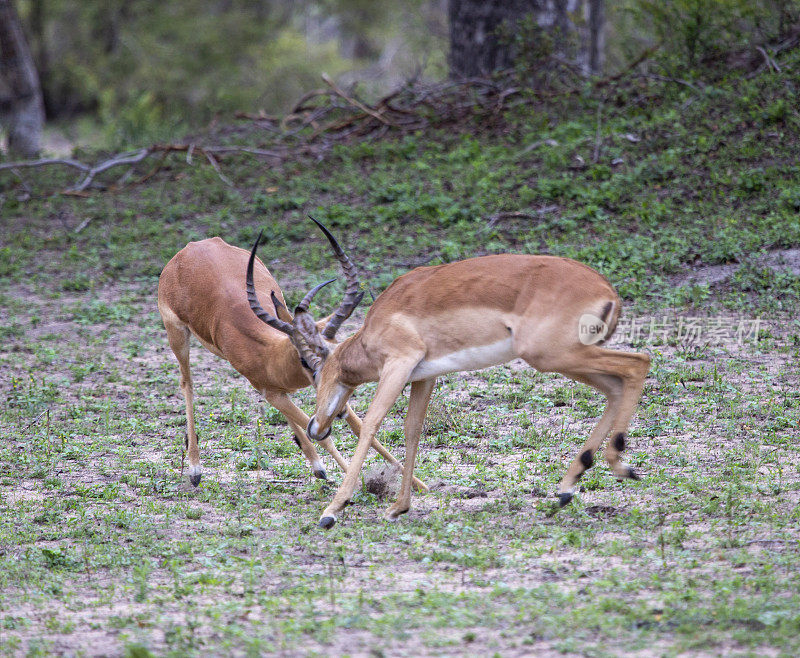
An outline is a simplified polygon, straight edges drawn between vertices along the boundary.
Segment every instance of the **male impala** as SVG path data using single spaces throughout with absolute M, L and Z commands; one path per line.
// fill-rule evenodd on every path
M 406 450 L 401 489 L 396 502 L 387 509 L 386 516 L 392 521 L 410 509 L 411 480 L 422 423 L 437 376 L 447 373 L 489 367 L 520 357 L 539 371 L 557 372 L 596 388 L 607 397 L 606 409 L 559 485 L 559 502 L 562 507 L 571 501 L 579 479 L 594 463 L 594 455 L 610 431 L 614 436 L 604 455 L 616 477 L 638 479 L 635 471 L 620 460 L 630 419 L 639 400 L 650 361 L 647 354 L 614 351 L 597 346 L 613 334 L 620 314 L 620 299 L 606 278 L 584 264 L 565 258 L 541 255 L 504 255 L 480 257 L 443 265 L 418 268 L 397 278 L 373 303 L 360 330 L 329 353 L 319 349 L 315 323 L 305 311 L 296 314 L 293 323 L 301 354 L 313 366 L 317 388 L 316 412 L 306 430 L 311 439 L 325 438 L 336 415 L 343 409 L 355 388 L 365 382 L 378 381 L 376 393 L 364 418 L 357 448 L 342 484 L 320 519 L 321 528 L 333 527 L 337 515 L 351 499 L 368 449 L 381 423 L 407 383 L 412 383 L 404 429 Z M 339 247 L 326 231 L 335 250 Z
M 167 263 L 160 277 L 158 291 L 158 307 L 166 329 L 170 346 L 178 361 L 180 369 L 180 388 L 185 399 L 187 423 L 186 445 L 188 453 L 190 482 L 197 487 L 202 475 L 193 410 L 193 389 L 189 361 L 189 338 L 192 333 L 211 352 L 225 359 L 252 384 L 255 389 L 286 418 L 295 435 L 296 442 L 310 463 L 315 476 L 325 479 L 326 474 L 318 453 L 303 431 L 310 420 L 289 398 L 289 394 L 313 384 L 312 377 L 286 332 L 292 320 L 283 303 L 279 286 L 261 261 L 248 260 L 248 253 L 216 237 L 188 244 Z M 352 264 L 342 251 L 340 259 L 348 281 L 345 297 L 335 313 L 313 328 L 316 336 L 321 335 L 332 342 L 340 324 L 348 318 L 363 296 Z M 268 300 L 273 313 L 284 317 L 281 321 L 264 311 L 264 316 L 274 321 L 271 328 L 253 316 L 248 304 L 258 304 L 258 297 Z M 319 442 L 343 470 L 347 470 L 347 463 L 328 437 Z M 343 412 L 354 433 L 360 436 L 361 421 L 348 406 Z M 399 463 L 378 441 L 371 443 L 389 463 Z M 246 271 L 249 281 L 246 299 L 241 289 L 241 280 Z M 299 306 L 302 318 L 307 318 L 308 296 Z M 426 489 L 425 485 L 416 480 L 417 488 Z

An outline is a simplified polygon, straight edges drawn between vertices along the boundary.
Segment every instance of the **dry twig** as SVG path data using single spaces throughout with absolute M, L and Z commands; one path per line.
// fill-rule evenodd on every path
M 602 113 L 603 103 L 602 101 L 598 104 L 597 113 L 597 122 L 595 143 L 594 148 L 592 161 L 595 163 L 599 162 L 602 145 L 602 135 L 601 131 L 602 121 Z
M 768 54 L 764 48 L 760 46 L 756 46 L 756 50 L 762 55 L 768 68 L 775 71 L 777 73 L 781 73 L 781 68 L 773 58 Z

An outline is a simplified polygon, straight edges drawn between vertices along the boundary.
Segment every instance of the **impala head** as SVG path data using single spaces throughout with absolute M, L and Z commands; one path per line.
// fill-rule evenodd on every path
M 253 269 L 257 248 L 261 238 L 260 233 L 252 249 L 247 270 L 247 295 L 250 306 L 257 317 L 270 326 L 286 334 L 299 353 L 303 365 L 311 373 L 315 386 L 320 385 L 322 368 L 336 344 L 335 335 L 342 323 L 349 317 L 360 302 L 364 293 L 360 289 L 357 270 L 331 233 L 314 218 L 310 217 L 322 231 L 329 241 L 336 257 L 339 261 L 347 281 L 347 287 L 342 301 L 321 329 L 307 310 L 313 298 L 320 289 L 336 279 L 322 282 L 310 290 L 295 308 L 294 315 L 289 322 L 290 315 L 273 291 L 271 296 L 276 312 L 276 317 L 262 308 L 257 298 L 253 280 Z M 352 390 L 334 382 L 331 386 L 324 384 L 318 389 L 318 408 L 320 413 L 310 419 L 307 432 L 309 437 L 320 442 L 329 436 L 332 419 L 341 414 Z M 326 407 L 320 410 L 320 402 Z

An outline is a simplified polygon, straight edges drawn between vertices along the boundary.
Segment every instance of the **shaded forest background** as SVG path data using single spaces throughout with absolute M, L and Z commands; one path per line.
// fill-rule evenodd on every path
M 450 42 L 447 0 L 412 0 L 400 3 L 377 0 L 175 0 L 165 3 L 152 0 L 88 0 L 78 3 L 65 0 L 19 0 L 16 4 L 39 73 L 48 123 L 67 137 L 67 141 L 113 148 L 164 140 L 234 111 L 285 113 L 302 94 L 320 85 L 319 74 L 326 71 L 342 85 L 370 98 L 394 89 L 409 79 L 439 80 L 447 77 Z M 775 44 L 797 32 L 800 4 L 795 0 L 678 0 L 666 3 L 649 0 L 626 0 L 605 4 L 605 71 L 612 74 L 650 48 L 649 70 L 683 78 L 721 74 L 743 63 L 762 64 L 757 46 Z M 512 48 L 519 68 L 530 73 L 552 50 L 552 43 L 533 22 L 505 25 L 499 36 Z M 577 12 L 570 17 L 576 25 L 587 19 Z

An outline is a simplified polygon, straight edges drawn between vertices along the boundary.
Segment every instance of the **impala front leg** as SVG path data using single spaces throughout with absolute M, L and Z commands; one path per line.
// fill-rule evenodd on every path
M 401 393 L 414 367 L 418 362 L 418 358 L 411 362 L 386 364 L 381 373 L 375 396 L 362 423 L 358 444 L 343 481 L 331 502 L 322 514 L 319 523 L 320 528 L 330 529 L 335 524 L 336 516 L 350 501 L 357 485 L 363 464 L 379 427 L 386 415 Z
M 411 489 L 416 453 L 423 424 L 432 391 L 436 382 L 435 378 L 412 382 L 409 403 L 409 407 L 404 426 L 405 444 L 405 454 L 403 474 L 400 492 L 396 501 L 386 512 L 385 516 L 388 520 L 395 521 L 401 515 L 409 511 L 411 498 Z
M 309 419 L 306 415 L 286 394 L 263 391 L 265 399 L 281 413 L 287 419 L 295 436 L 295 441 L 312 466 L 312 471 L 315 476 L 321 479 L 327 479 L 326 471 L 313 444 L 306 435 L 304 429 L 308 424 Z M 343 471 L 347 470 L 348 464 L 328 437 L 320 443 L 323 447 L 334 459 Z
M 200 462 L 198 440 L 196 432 L 193 408 L 193 385 L 189 362 L 190 346 L 189 340 L 190 332 L 186 326 L 181 324 L 177 318 L 168 310 L 160 309 L 167 333 L 169 343 L 178 361 L 180 370 L 180 389 L 185 401 L 186 425 L 185 447 L 189 463 L 189 480 L 195 487 L 199 485 L 202 475 L 202 468 Z

